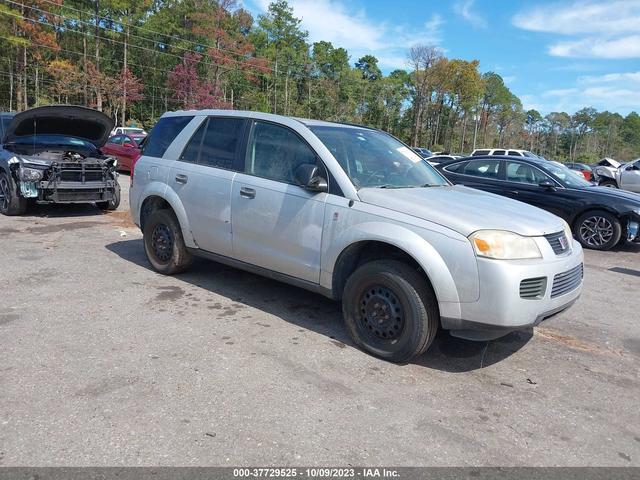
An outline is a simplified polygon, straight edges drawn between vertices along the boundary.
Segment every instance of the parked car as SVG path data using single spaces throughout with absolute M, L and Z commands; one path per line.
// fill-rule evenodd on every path
M 113 124 L 112 120 L 104 114 L 88 108 L 68 106 L 48 106 L 31 109 L 15 115 L 7 125 L 0 148 L 0 213 L 7 215 L 19 215 L 25 213 L 29 201 L 40 203 L 96 203 L 100 208 L 112 210 L 118 207 L 120 200 L 120 189 L 117 179 L 116 166 L 117 160 L 113 157 L 103 155 L 99 148 L 105 142 Z
M 567 221 L 577 239 L 584 247 L 599 250 L 609 250 L 621 241 L 640 242 L 638 233 L 640 222 L 640 196 L 631 193 L 595 186 L 571 170 L 557 162 L 521 157 L 468 157 L 444 164 L 437 167 L 450 181 L 500 195 L 539 207 L 557 215 Z
M 594 173 L 597 174 L 599 186 L 614 188 L 626 190 L 633 192 L 640 193 L 640 158 L 628 163 L 621 163 L 609 158 L 605 158 L 594 167 Z
M 592 169 L 589 165 L 582 163 L 567 162 L 569 163 L 564 163 L 565 166 L 570 169 L 578 172 L 583 175 L 586 180 L 590 182 L 596 180 Z
M 342 301 L 343 316 L 354 343 L 376 356 L 401 363 L 428 349 L 440 325 L 459 337 L 478 339 L 496 338 L 513 330 L 527 328 L 570 306 L 582 292 L 582 247 L 570 238 L 569 226 L 563 220 L 540 209 L 464 187 L 454 186 L 408 147 L 386 133 L 370 128 L 251 112 L 206 110 L 165 113 L 151 132 L 135 170 L 130 195 L 132 217 L 143 233 L 143 244 L 149 262 L 156 271 L 171 275 L 188 269 L 194 254 L 296 285 Z
M 110 136 L 120 135 L 124 134 L 125 135 L 147 135 L 147 133 L 144 129 L 136 127 L 116 127 L 111 130 Z
M 517 149 L 495 148 L 497 149 L 474 149 L 470 156 L 483 156 L 487 155 L 502 156 L 508 155 L 509 156 L 523 157 L 532 158 L 544 158 L 534 153 L 527 150 Z
M 125 135 L 123 134 L 110 137 L 101 149 L 104 154 L 115 156 L 118 160 L 118 169 L 127 172 L 131 172 L 136 161 L 139 157 L 141 153 L 141 145 L 146 136 L 141 134 L 135 135 Z
M 464 157 L 460 155 L 438 154 L 430 157 L 427 157 L 426 160 L 433 166 L 443 162 L 449 162 L 456 159 Z
M 433 154 L 429 149 L 420 147 L 412 147 L 412 150 L 422 157 L 423 158 L 427 158 L 433 155 Z

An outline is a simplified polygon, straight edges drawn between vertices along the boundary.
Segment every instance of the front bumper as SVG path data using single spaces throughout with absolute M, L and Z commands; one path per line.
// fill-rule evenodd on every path
M 479 301 L 460 304 L 460 318 L 442 318 L 443 328 L 451 330 L 452 335 L 479 340 L 484 340 L 501 336 L 515 330 L 530 328 L 545 319 L 571 306 L 581 294 L 583 254 L 580 244 L 574 240 L 571 251 L 562 255 L 555 254 L 544 237 L 536 239 L 544 259 L 530 260 L 506 261 L 478 258 L 478 267 L 480 287 Z M 532 297 L 526 286 L 527 279 L 540 286 L 538 295 Z

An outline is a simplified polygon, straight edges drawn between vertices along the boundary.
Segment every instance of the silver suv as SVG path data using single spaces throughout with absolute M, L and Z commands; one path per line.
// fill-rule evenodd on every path
M 133 218 L 143 231 L 146 256 L 156 271 L 171 275 L 187 269 L 194 254 L 283 281 L 341 300 L 344 319 L 353 341 L 368 352 L 391 361 L 404 362 L 427 350 L 440 325 L 456 336 L 480 340 L 495 338 L 517 329 L 528 328 L 571 305 L 580 296 L 583 274 L 581 246 L 573 240 L 568 226 L 561 218 L 522 203 L 461 186 L 454 186 L 404 144 L 384 132 L 365 127 L 292 118 L 252 112 L 207 110 L 166 113 L 154 128 L 135 167 L 130 197 Z

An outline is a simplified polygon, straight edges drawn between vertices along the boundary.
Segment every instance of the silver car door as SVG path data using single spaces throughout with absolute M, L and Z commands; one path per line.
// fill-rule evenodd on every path
M 234 179 L 231 198 L 232 208 L 233 250 L 236 259 L 287 275 L 319 284 L 321 243 L 327 193 L 311 192 L 295 184 L 293 174 L 299 165 L 319 162 L 315 153 L 308 144 L 293 131 L 283 126 L 267 122 L 255 121 L 252 126 L 248 141 L 245 164 L 245 173 L 238 173 Z
M 621 188 L 630 191 L 640 193 L 640 159 L 623 167 L 620 178 Z
M 221 255 L 232 256 L 231 223 L 231 187 L 236 171 L 238 149 L 242 143 L 245 120 L 241 118 L 209 117 L 194 134 L 178 159 L 173 165 L 169 178 L 169 185 L 176 193 L 184 206 L 192 236 L 197 246 L 201 249 Z

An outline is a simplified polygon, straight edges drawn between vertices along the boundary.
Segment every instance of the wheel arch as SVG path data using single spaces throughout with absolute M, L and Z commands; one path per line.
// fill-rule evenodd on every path
M 423 272 L 431 286 L 439 303 L 445 302 L 459 304 L 459 297 L 454 280 L 444 260 L 433 246 L 426 240 L 415 232 L 401 226 L 385 224 L 372 223 L 359 226 L 346 232 L 338 241 L 333 242 L 334 247 L 327 252 L 323 266 L 324 272 L 330 272 L 324 283 L 329 284 L 334 298 L 340 299 L 347 279 L 352 272 L 366 261 L 385 258 L 400 259 L 412 265 Z
M 140 218 L 139 221 L 140 228 L 144 230 L 144 223 L 151 213 L 157 209 L 168 209 L 172 210 L 176 217 L 180 226 L 186 246 L 192 248 L 197 248 L 192 236 L 188 219 L 184 206 L 177 195 L 172 191 L 168 189 L 162 193 L 158 192 L 149 192 L 142 201 L 139 211 Z

